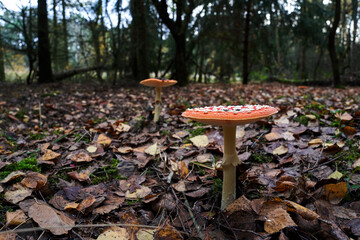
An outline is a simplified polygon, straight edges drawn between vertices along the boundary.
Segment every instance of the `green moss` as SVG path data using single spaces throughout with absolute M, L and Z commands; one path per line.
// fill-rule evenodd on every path
M 312 110 L 316 110 L 318 111 L 326 109 L 326 106 L 322 104 L 316 102 L 312 102 L 314 103 L 308 104 L 305 106 L 305 109 Z
M 258 153 L 254 153 L 250 155 L 252 156 L 251 157 L 253 161 L 253 162 L 264 163 L 268 163 L 272 161 L 273 159 L 274 158 L 270 155 Z
M 28 115 L 29 111 L 27 108 L 20 108 L 18 112 L 17 112 L 15 116 L 19 119 L 22 120 L 24 119 L 25 115 Z
M 114 159 L 111 159 L 109 164 L 108 166 L 104 166 L 97 171 L 90 175 L 91 180 L 92 184 L 96 185 L 96 184 L 109 182 L 115 179 L 127 179 L 127 178 L 119 174 L 117 170 L 117 167 L 120 161 L 116 159 L 112 158 Z
M 32 133 L 29 135 L 32 140 L 39 140 L 44 139 L 46 135 L 43 133 L 40 132 L 36 133 Z
M 296 121 L 300 123 L 301 124 L 306 126 L 308 124 L 309 120 L 305 115 L 303 115 L 296 117 L 295 120 Z
M 190 137 L 194 137 L 199 135 L 203 135 L 205 133 L 206 129 L 204 128 L 198 128 L 194 129 L 188 130 L 190 134 Z
M 29 170 L 37 172 L 41 172 L 41 168 L 37 163 L 37 159 L 35 154 L 33 154 L 28 157 L 18 162 L 13 163 L 4 167 L 0 172 L 0 180 L 3 179 L 11 173 L 11 172 L 21 170 L 25 170 L 23 171 Z

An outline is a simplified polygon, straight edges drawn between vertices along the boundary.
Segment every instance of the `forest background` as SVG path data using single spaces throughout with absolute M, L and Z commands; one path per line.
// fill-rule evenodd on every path
M 293 1 L 275 0 L 268 1 L 248 0 L 227 1 L 223 0 L 180 0 L 176 1 L 156 0 L 132 0 L 128 1 L 116 0 L 40 0 L 36 1 L 15 1 L 17 8 L 10 8 L 7 1 L 0 4 L 0 81 L 7 82 L 45 83 L 68 79 L 72 81 L 94 81 L 118 84 L 132 84 L 149 77 L 169 78 L 178 80 L 180 85 L 186 85 L 190 82 L 208 83 L 215 82 L 241 82 L 245 84 L 251 81 L 279 81 L 306 84 L 338 85 L 345 84 L 359 85 L 360 65 L 358 59 L 360 48 L 358 33 L 359 4 L 357 0 L 336 0 L 332 1 L 312 0 L 297 0 Z

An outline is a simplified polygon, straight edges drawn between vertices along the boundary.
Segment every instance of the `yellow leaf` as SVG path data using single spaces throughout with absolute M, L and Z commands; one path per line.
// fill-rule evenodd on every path
M 207 146 L 209 143 L 208 137 L 205 135 L 201 135 L 191 138 L 190 139 L 190 140 L 195 146 L 199 148 Z
M 329 175 L 328 178 L 328 179 L 332 178 L 335 179 L 339 179 L 344 175 L 342 173 L 336 170 L 336 171 Z
M 160 150 L 157 143 L 155 143 L 149 147 L 145 150 L 145 154 L 146 153 L 150 155 L 154 156 L 158 154 L 159 154 Z
M 308 144 L 310 145 L 323 144 L 323 141 L 319 138 L 315 139 L 310 140 Z
M 358 167 L 360 167 L 360 158 L 358 159 L 353 163 L 352 168 L 354 169 Z
M 273 154 L 276 155 L 280 155 L 284 154 L 288 152 L 288 148 L 285 146 L 282 145 L 277 148 L 273 150 Z

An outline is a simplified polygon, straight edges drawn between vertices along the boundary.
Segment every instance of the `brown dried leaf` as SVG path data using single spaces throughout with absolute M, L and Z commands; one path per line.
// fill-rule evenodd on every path
M 25 214 L 23 210 L 19 209 L 14 212 L 6 212 L 6 225 L 19 225 L 23 223 L 27 220 L 27 216 Z
M 114 227 L 112 227 L 106 230 L 98 236 L 97 240 L 126 240 L 131 239 L 126 229 L 127 228 Z
M 285 146 L 282 145 L 273 150 L 273 154 L 276 155 L 282 155 L 287 153 L 288 152 L 288 148 Z
M 11 173 L 1 181 L 0 182 L 1 183 L 7 183 L 12 180 L 14 179 L 25 175 L 26 174 L 21 171 L 16 171 Z
M 276 208 L 269 211 L 267 212 L 266 216 L 266 220 L 264 224 L 264 229 L 267 233 L 272 234 L 278 232 L 286 227 L 297 226 L 290 216 L 287 212 L 287 211 L 282 208 Z
M 333 184 L 329 184 L 325 185 L 325 195 L 327 200 L 332 204 L 337 204 L 341 202 L 341 201 L 345 196 L 347 192 L 347 186 L 346 182 L 338 182 L 340 183 Z
M 61 156 L 61 154 L 55 152 L 49 149 L 46 149 L 44 152 L 44 153 L 41 159 L 43 161 L 53 161 L 57 159 L 57 158 Z
M 25 187 L 21 184 L 19 183 L 15 183 L 17 184 L 14 184 L 12 189 L 11 190 L 7 190 L 4 195 L 5 200 L 11 203 L 15 204 L 23 200 L 32 194 L 33 190 Z
M 37 223 L 38 223 L 40 227 L 46 229 L 50 231 L 55 235 L 58 235 L 67 234 L 69 230 L 70 230 L 75 226 L 75 222 L 73 220 L 66 216 L 61 212 L 54 209 L 48 205 L 35 202 L 29 209 L 28 213 L 31 218 Z
M 39 189 L 44 186 L 47 182 L 47 177 L 44 175 L 37 172 L 31 172 L 27 173 L 25 178 L 20 183 L 29 188 L 35 189 Z
M 81 202 L 76 208 L 77 211 L 81 212 L 93 205 L 96 201 L 96 198 L 92 195 L 87 196 L 84 200 L 81 201 Z
M 244 211 L 250 213 L 252 212 L 251 203 L 252 202 L 248 199 L 243 195 L 237 199 L 226 207 L 226 213 L 230 215 L 235 212 L 240 211 Z
M 68 159 L 72 160 L 74 162 L 89 162 L 93 160 L 91 156 L 83 150 L 81 150 L 70 154 L 68 157 Z M 95 151 L 96 153 L 96 150 Z
M 156 231 L 154 240 L 176 240 L 183 239 L 182 235 L 173 227 L 167 223 L 164 227 L 159 227 L 159 230 Z
M 179 161 L 178 164 L 178 168 L 179 174 L 181 179 L 185 179 L 188 176 L 189 172 L 188 168 L 187 167 L 185 162 L 183 161 Z
M 111 144 L 112 140 L 104 134 L 100 134 L 97 139 L 97 143 L 101 145 L 107 146 Z

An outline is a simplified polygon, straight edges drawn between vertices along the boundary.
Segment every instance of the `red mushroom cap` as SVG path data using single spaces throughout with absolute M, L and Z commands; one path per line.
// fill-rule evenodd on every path
M 267 117 L 273 115 L 279 111 L 275 108 L 270 106 L 264 105 L 247 105 L 241 106 L 216 106 L 199 108 L 189 109 L 182 113 L 182 116 L 199 122 L 212 125 L 225 126 L 233 126 L 251 123 Z
M 140 84 L 151 87 L 168 87 L 177 83 L 177 81 L 175 80 L 165 80 L 154 78 L 150 78 L 141 81 Z

